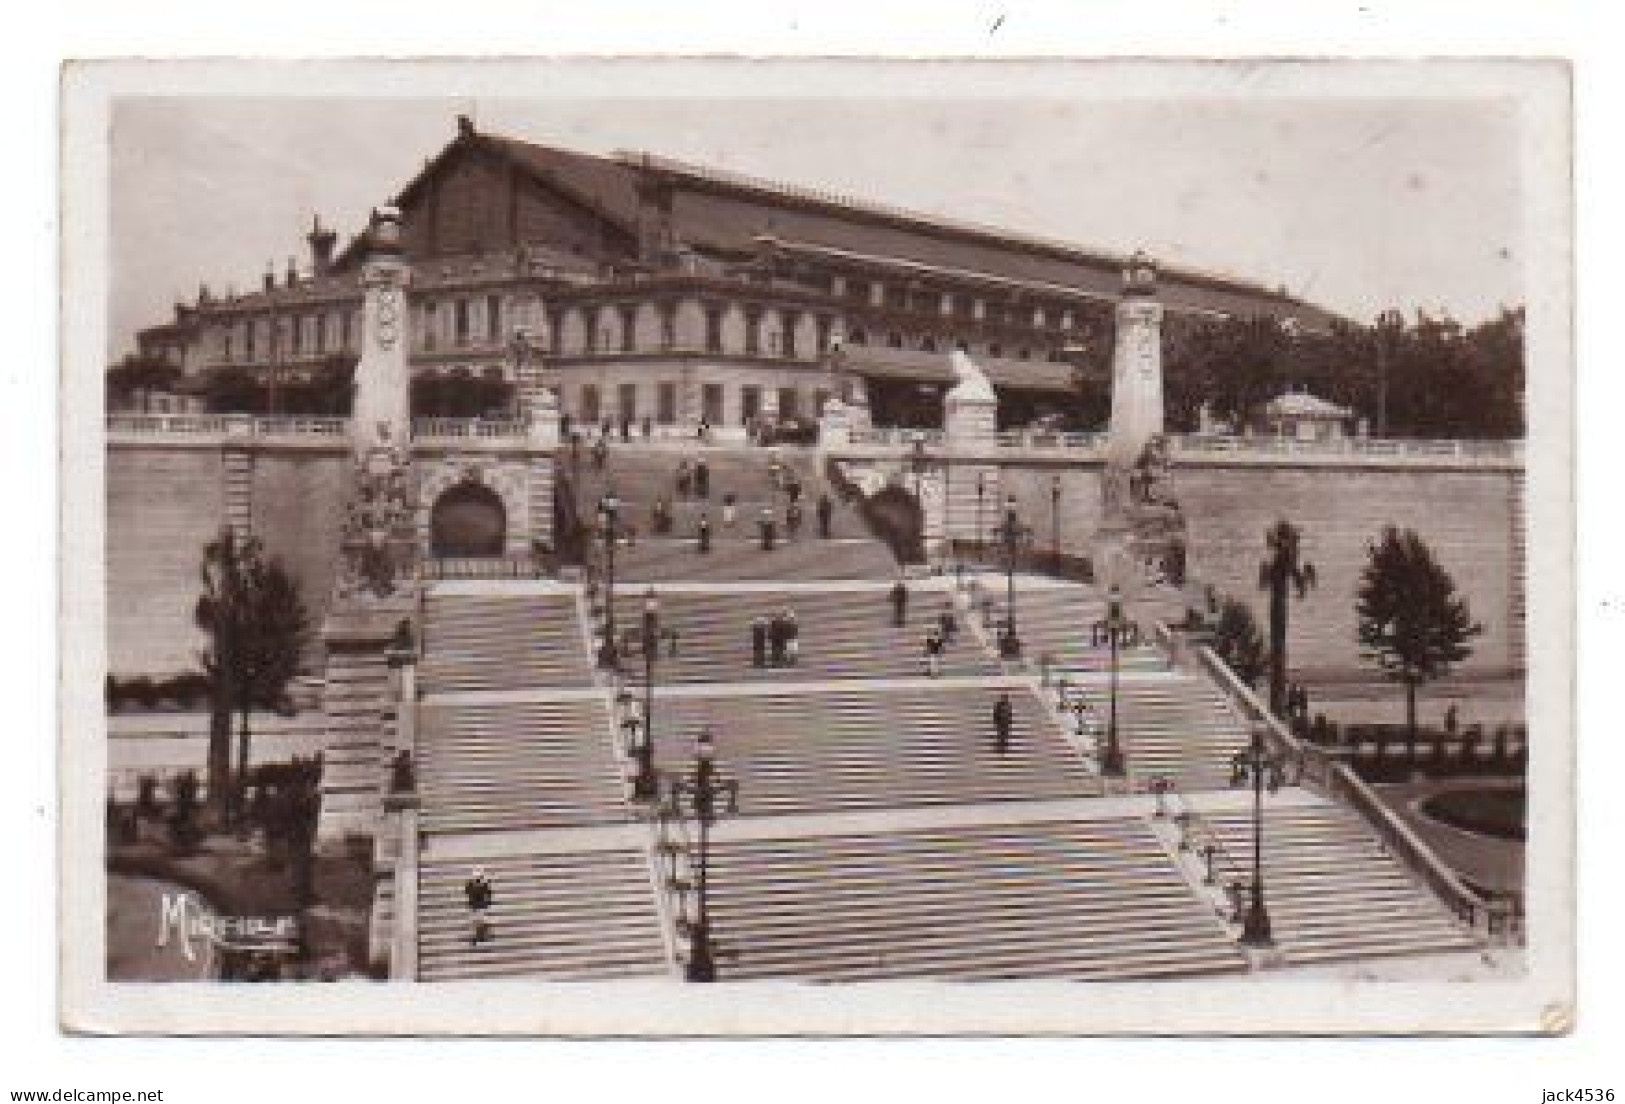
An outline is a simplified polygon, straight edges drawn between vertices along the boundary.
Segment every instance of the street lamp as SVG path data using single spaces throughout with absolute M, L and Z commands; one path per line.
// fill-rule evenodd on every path
M 922 430 L 914 430 L 911 434 L 911 455 L 909 463 L 914 479 L 914 490 L 915 498 L 920 510 L 922 552 L 925 546 L 928 528 L 927 510 L 923 492 L 923 479 L 928 463 L 926 452 L 925 436 Z
M 1109 589 L 1107 613 L 1105 617 L 1094 622 L 1091 627 L 1091 641 L 1094 646 L 1108 645 L 1110 649 L 1110 668 L 1109 691 L 1110 710 L 1107 731 L 1107 744 L 1101 760 L 1102 773 L 1109 776 L 1122 776 L 1126 770 L 1126 759 L 1120 742 L 1118 716 L 1119 657 L 1121 648 L 1139 644 L 1140 632 L 1137 623 L 1124 616 L 1119 588 L 1115 584 Z
M 976 482 L 976 535 L 977 557 L 979 565 L 984 558 L 984 543 L 983 508 L 986 489 L 986 472 L 978 472 Z
M 670 803 L 680 814 L 686 802 L 698 827 L 695 881 L 695 916 L 689 927 L 690 943 L 684 978 L 690 982 L 713 982 L 716 978 L 715 951 L 711 937 L 708 891 L 709 861 L 709 830 L 716 821 L 719 811 L 730 815 L 737 812 L 738 784 L 736 780 L 721 778 L 714 762 L 715 748 L 711 730 L 707 727 L 700 732 L 696 740 L 694 765 L 690 776 L 673 778 L 670 783 Z
M 655 668 L 662 642 L 670 642 L 674 655 L 677 633 L 675 629 L 661 629 L 659 600 L 652 586 L 645 591 L 642 619 L 641 643 L 645 665 L 643 722 L 640 742 L 634 749 L 637 761 L 637 772 L 634 777 L 633 794 L 636 800 L 652 800 L 658 796 L 658 781 L 654 767 L 653 689 Z
M 1019 659 L 1022 647 L 1017 628 L 1014 573 L 1018 552 L 1023 543 L 1030 540 L 1030 530 L 1021 523 L 1017 513 L 1015 496 L 1011 494 L 1006 497 L 1004 518 L 997 533 L 1006 551 L 1007 581 L 1007 611 L 1005 627 L 999 642 L 1000 658 L 1007 660 Z
M 1378 382 L 1376 436 L 1382 438 L 1387 436 L 1387 402 L 1389 362 L 1395 337 L 1404 329 L 1404 317 L 1396 310 L 1389 309 L 1380 312 L 1376 320 L 1376 327 L 1378 362 Z
M 1273 795 L 1280 787 L 1284 778 L 1285 756 L 1267 749 L 1263 724 L 1253 726 L 1249 746 L 1232 757 L 1231 784 L 1236 787 L 1252 783 L 1254 795 L 1253 822 L 1253 870 L 1249 902 L 1243 921 L 1241 943 L 1246 946 L 1263 948 L 1273 945 L 1270 922 L 1265 903 L 1261 859 L 1262 833 L 1262 796 L 1266 786 Z
M 614 602 L 615 596 L 615 551 L 620 501 L 614 491 L 612 488 L 599 499 L 598 512 L 604 535 L 606 554 L 607 584 L 603 640 L 598 657 L 598 663 L 601 669 L 612 670 L 619 668 Z
M 1061 476 L 1057 473 L 1052 475 L 1050 492 L 1052 509 L 1052 559 L 1055 569 L 1059 572 L 1060 562 L 1060 534 L 1059 509 L 1062 492 L 1062 483 Z

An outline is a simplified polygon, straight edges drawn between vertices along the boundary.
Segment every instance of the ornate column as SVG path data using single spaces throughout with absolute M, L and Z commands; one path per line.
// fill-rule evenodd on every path
M 1142 253 L 1135 254 L 1124 271 L 1122 295 L 1116 307 L 1116 341 L 1114 351 L 1109 453 L 1112 460 L 1126 466 L 1134 465 L 1153 438 L 1161 436 L 1164 430 L 1161 342 L 1162 305 L 1156 299 L 1156 265 Z
M 1156 265 L 1142 253 L 1136 252 L 1124 268 L 1122 293 L 1116 308 L 1116 338 L 1113 361 L 1112 408 L 1105 467 L 1102 477 L 1102 519 L 1094 541 L 1094 561 L 1099 582 L 1120 588 L 1126 598 L 1133 598 L 1145 585 L 1176 581 L 1184 571 L 1184 524 L 1176 500 L 1168 493 L 1169 459 L 1165 440 L 1161 346 L 1162 305 L 1156 299 Z
M 998 470 L 984 459 L 996 439 L 998 402 L 996 392 L 984 372 L 962 350 L 954 350 L 949 359 L 958 382 L 946 392 L 944 413 L 945 439 L 943 462 L 949 469 L 942 497 L 942 534 L 949 540 L 979 540 L 978 525 L 984 520 L 989 502 L 1003 501 L 997 495 Z M 983 496 L 982 509 L 978 510 L 977 491 L 980 486 Z M 966 455 L 967 462 L 959 465 L 954 462 L 956 455 Z M 991 488 L 995 498 L 986 500 Z
M 412 464 L 405 293 L 411 272 L 400 253 L 399 214 L 388 207 L 373 214 L 362 272 L 363 297 L 361 347 L 351 425 L 353 468 L 341 541 L 341 561 L 334 599 L 322 631 L 327 648 L 323 797 L 319 836 L 330 840 L 350 832 L 376 832 L 382 821 L 387 766 L 383 754 L 395 716 L 389 689 L 389 643 L 415 636 L 417 536 L 415 521 L 416 482 Z

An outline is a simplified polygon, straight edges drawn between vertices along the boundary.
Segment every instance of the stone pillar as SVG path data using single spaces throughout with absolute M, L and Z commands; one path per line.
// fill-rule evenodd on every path
M 819 441 L 821 448 L 838 450 L 850 444 L 852 424 L 848 406 L 837 396 L 832 396 L 826 403 L 820 419 L 820 432 Z
M 1114 350 L 1111 421 L 1108 460 L 1125 465 L 1135 464 L 1152 438 L 1163 434 L 1164 422 L 1161 341 L 1162 305 L 1156 301 L 1156 268 L 1150 260 L 1137 253 L 1125 271 L 1123 293 L 1116 309 L 1116 340 Z
M 253 482 L 255 459 L 253 450 L 254 418 L 248 415 L 229 415 L 226 420 L 225 436 L 226 441 L 222 459 L 224 501 L 227 525 L 239 540 L 247 539 L 253 533 L 252 514 Z
M 408 321 L 405 289 L 410 280 L 410 270 L 400 252 L 399 214 L 391 207 L 376 213 L 370 227 L 367 258 L 362 267 L 361 280 L 364 291 L 362 349 L 357 369 L 353 417 L 351 421 L 353 444 L 358 456 L 380 447 L 403 454 L 410 446 L 410 378 L 408 364 Z
M 990 444 L 996 436 L 998 402 L 996 393 L 987 377 L 962 350 L 955 350 L 950 355 L 950 363 L 958 382 L 945 395 L 945 431 L 948 442 L 953 446 Z

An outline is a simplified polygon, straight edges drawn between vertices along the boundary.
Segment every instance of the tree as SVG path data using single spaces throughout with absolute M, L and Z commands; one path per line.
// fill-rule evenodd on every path
M 106 404 L 109 410 L 125 408 L 131 405 L 138 394 L 156 390 L 162 391 L 173 389 L 185 376 L 181 369 L 161 359 L 132 354 L 107 371 L 105 379 Z
M 209 802 L 220 819 L 232 819 L 240 809 L 242 787 L 246 785 L 250 735 L 251 710 L 278 706 L 297 668 L 309 634 L 309 621 L 295 582 L 276 558 L 267 559 L 258 538 L 240 538 L 228 528 L 205 547 L 201 568 L 202 589 L 195 611 L 196 624 L 208 635 L 208 646 L 200 656 L 210 687 L 211 720 L 207 764 Z M 231 714 L 240 717 L 237 778 L 233 782 L 231 764 Z
M 1363 655 L 1376 663 L 1385 678 L 1402 683 L 1406 690 L 1406 723 L 1410 757 L 1414 760 L 1416 739 L 1416 695 L 1418 687 L 1441 676 L 1472 654 L 1471 638 L 1481 633 L 1483 627 L 1472 620 L 1466 600 L 1457 594 L 1454 580 L 1435 560 L 1430 549 L 1416 532 L 1387 526 L 1376 544 L 1371 546 L 1357 595 L 1358 639 Z
M 1214 629 L 1213 650 L 1246 685 L 1254 687 L 1268 666 L 1269 653 L 1259 627 L 1249 605 L 1232 598 L 1227 598 L 1222 602 Z
M 1294 592 L 1300 601 L 1316 583 L 1315 566 L 1300 559 L 1301 534 L 1297 527 L 1282 518 L 1265 534 L 1269 557 L 1259 565 L 1259 588 L 1269 593 L 1269 633 L 1270 709 L 1280 715 L 1285 706 L 1289 596 Z

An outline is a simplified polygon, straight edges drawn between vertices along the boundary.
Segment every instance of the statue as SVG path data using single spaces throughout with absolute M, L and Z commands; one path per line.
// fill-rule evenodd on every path
M 379 446 L 368 451 L 355 465 L 353 492 L 348 505 L 341 541 L 343 557 L 339 591 L 345 596 L 386 598 L 394 594 L 412 567 L 411 549 L 415 543 L 414 514 L 406 457 L 402 451 Z
M 1170 459 L 1167 438 L 1160 434 L 1155 434 L 1146 442 L 1129 475 L 1131 498 L 1136 505 L 1157 505 L 1172 502 L 1160 490 L 1169 480 Z
M 960 401 L 996 402 L 996 394 L 988 377 L 962 349 L 955 349 L 950 354 L 950 366 L 954 374 L 956 382 L 949 392 L 950 398 Z

